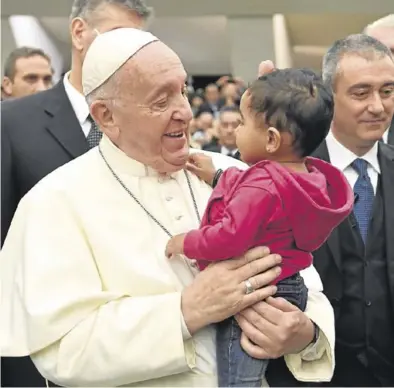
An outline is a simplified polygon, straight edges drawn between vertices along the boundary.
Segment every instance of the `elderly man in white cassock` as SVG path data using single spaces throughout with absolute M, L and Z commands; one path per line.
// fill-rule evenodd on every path
M 30 356 L 42 375 L 56 384 L 72 387 L 83 386 L 180 386 L 217 387 L 215 343 L 215 323 L 238 313 L 240 325 L 245 335 L 244 350 L 256 358 L 275 358 L 284 354 L 289 370 L 300 381 L 328 381 L 333 373 L 334 322 L 332 309 L 322 293 L 320 279 L 313 267 L 303 273 L 309 291 L 308 305 L 305 314 L 283 300 L 273 298 L 275 287 L 270 284 L 278 274 L 281 258 L 262 247 L 247 252 L 244 257 L 214 264 L 200 273 L 186 257 L 165 258 L 165 247 L 169 237 L 197 227 L 212 190 L 185 168 L 189 153 L 187 130 L 192 114 L 185 93 L 186 73 L 178 56 L 150 33 L 128 28 L 122 28 L 99 35 L 89 49 L 83 67 L 83 87 L 94 119 L 104 134 L 100 145 L 81 157 L 60 168 L 39 182 L 21 201 L 1 253 L 1 347 L 3 356 Z M 213 160 L 217 166 L 224 168 L 238 162 L 216 153 Z M 248 280 L 254 287 L 254 292 L 246 293 Z

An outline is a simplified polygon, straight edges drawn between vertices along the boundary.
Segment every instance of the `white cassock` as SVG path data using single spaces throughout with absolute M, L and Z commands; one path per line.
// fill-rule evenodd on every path
M 3 356 L 30 356 L 43 376 L 59 385 L 72 386 L 217 386 L 214 326 L 208 327 L 190 337 L 184 324 L 180 305 L 182 289 L 193 281 L 196 271 L 180 259 L 169 260 L 163 255 L 168 237 L 148 216 L 112 175 L 96 148 L 52 173 L 35 186 L 21 201 L 11 226 L 0 257 L 1 288 L 1 343 Z M 101 145 L 105 158 L 123 182 L 157 219 L 173 234 L 184 233 L 199 225 L 184 172 L 180 171 L 166 178 L 126 156 L 104 136 Z M 306 350 L 299 354 L 286 356 L 287 365 L 297 379 L 308 381 L 330 380 L 334 366 L 334 321 L 332 308 L 322 293 L 321 281 L 314 267 L 303 272 L 310 293 L 306 313 L 322 329 L 313 358 Z M 212 189 L 189 173 L 199 212 L 202 216 Z M 218 168 L 243 163 L 219 154 L 211 154 Z

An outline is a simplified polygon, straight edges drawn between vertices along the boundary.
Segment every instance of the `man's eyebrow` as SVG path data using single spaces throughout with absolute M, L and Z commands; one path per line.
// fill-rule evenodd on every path
M 366 83 L 359 83 L 350 87 L 350 90 L 357 89 L 364 89 L 369 88 L 373 85 Z M 394 86 L 394 81 L 387 81 L 380 87 Z
M 149 94 L 149 100 L 155 99 L 157 97 L 162 93 L 171 88 L 175 83 L 169 82 L 163 84 L 158 88 L 153 90 L 151 94 Z M 186 87 L 188 77 L 187 75 L 184 80 L 184 84 Z

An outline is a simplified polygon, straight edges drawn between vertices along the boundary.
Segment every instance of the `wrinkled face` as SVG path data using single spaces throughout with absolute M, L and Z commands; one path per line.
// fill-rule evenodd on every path
M 219 98 L 220 97 L 218 88 L 214 85 L 210 85 L 206 87 L 205 93 L 205 97 L 206 101 L 210 103 L 215 104 L 218 102 Z
M 384 44 L 390 49 L 394 56 L 394 27 L 379 27 L 381 28 L 376 27 L 368 34 L 378 40 Z
M 266 152 L 267 142 L 267 128 L 264 127 L 250 108 L 250 96 L 247 90 L 243 95 L 240 102 L 241 120 L 242 120 L 236 131 L 236 144 L 241 156 L 241 159 L 246 163 L 250 165 L 258 162 L 267 158 L 269 154 Z M 260 118 L 261 122 L 262 118 Z
M 14 98 L 26 96 L 51 88 L 53 84 L 53 71 L 50 64 L 47 59 L 39 55 L 35 55 L 27 58 L 19 58 L 15 64 L 15 74 L 13 79 L 4 76 L 3 85 L 3 90 L 6 96 L 9 97 Z
M 334 100 L 335 104 L 335 109 L 332 129 L 338 139 L 342 139 L 346 144 L 350 144 L 355 147 L 368 148 L 380 139 L 390 124 L 394 113 L 394 63 L 390 57 L 373 57 L 369 60 L 353 55 L 345 55 L 339 63 L 339 70 L 335 82 Z
M 103 130 L 121 150 L 134 159 L 153 168 L 161 173 L 170 173 L 182 169 L 185 165 L 189 154 L 188 135 L 188 128 L 193 115 L 186 94 L 185 84 L 187 75 L 179 58 L 174 52 L 161 42 L 155 42 L 146 46 L 140 51 L 121 69 L 122 73 L 119 93 L 112 107 L 112 129 L 108 134 L 104 126 Z
M 71 34 L 74 51 L 78 52 L 81 61 L 83 60 L 90 45 L 97 36 L 98 33 L 102 33 L 119 28 L 135 28 L 142 29 L 144 26 L 144 21 L 134 12 L 116 4 L 106 4 L 104 3 L 97 8 L 89 18 L 88 21 L 78 18 L 74 19 L 71 23 Z
M 237 112 L 233 112 L 229 111 L 230 112 L 222 112 L 220 115 L 218 131 L 219 140 L 222 145 L 230 149 L 236 148 L 236 130 L 238 126 L 242 123 L 241 115 Z

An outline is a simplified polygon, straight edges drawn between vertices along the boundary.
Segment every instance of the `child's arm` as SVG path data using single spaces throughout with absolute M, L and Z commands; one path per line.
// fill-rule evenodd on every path
M 271 193 L 263 189 L 249 186 L 243 186 L 238 189 L 228 205 L 220 222 L 214 225 L 208 225 L 197 230 L 193 230 L 186 234 L 183 245 L 183 253 L 188 257 L 192 259 L 214 261 L 240 256 L 253 246 L 256 234 L 263 228 L 265 228 L 275 211 L 276 205 L 276 200 Z

